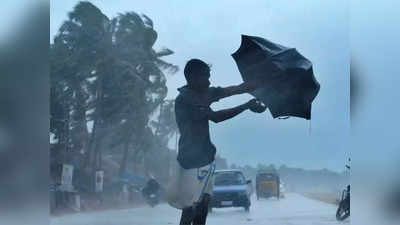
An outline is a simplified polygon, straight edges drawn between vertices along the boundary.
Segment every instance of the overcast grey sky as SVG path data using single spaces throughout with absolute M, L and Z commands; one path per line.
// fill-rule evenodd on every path
M 262 114 L 247 112 L 225 123 L 211 124 L 211 134 L 218 153 L 228 159 L 229 163 L 243 164 L 271 163 L 313 169 L 327 168 L 338 171 L 342 171 L 350 150 L 349 81 L 349 18 L 348 1 L 344 0 L 327 1 L 295 0 L 286 1 L 258 0 L 248 1 L 220 0 L 186 1 L 180 0 L 158 1 L 130 1 L 126 0 L 100 1 L 92 1 L 109 19 L 121 12 L 134 11 L 138 13 L 144 13 L 152 19 L 159 36 L 155 48 L 168 47 L 176 53 L 165 58 L 169 62 L 176 64 L 182 69 L 189 58 L 199 58 L 213 65 L 211 81 L 214 86 L 223 86 L 241 83 L 241 76 L 231 55 L 239 48 L 241 34 L 260 36 L 289 47 L 295 47 L 313 62 L 315 75 L 321 85 L 321 89 L 313 104 L 311 122 L 301 119 L 293 118 L 286 120 L 273 120 L 269 112 Z M 51 7 L 50 39 L 54 36 L 62 22 L 67 19 L 67 14 L 78 1 L 53 1 Z M 168 98 L 174 98 L 177 94 L 176 88 L 185 84 L 182 70 L 170 78 L 167 83 L 169 90 Z M 251 98 L 248 94 L 223 100 L 211 106 L 215 109 L 234 106 Z

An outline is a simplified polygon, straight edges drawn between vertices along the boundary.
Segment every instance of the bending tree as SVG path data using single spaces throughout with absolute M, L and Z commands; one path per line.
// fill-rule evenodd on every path
M 106 148 L 103 143 L 106 138 L 113 139 L 111 147 L 115 148 L 123 146 L 123 158 L 121 163 L 120 174 L 124 173 L 130 149 L 134 149 L 135 153 L 146 150 L 144 143 L 153 137 L 152 131 L 149 134 L 149 118 L 152 113 L 163 101 L 167 93 L 165 72 L 172 74 L 178 71 L 178 67 L 160 59 L 174 52 L 166 48 L 156 52 L 153 47 L 157 39 L 157 33 L 153 27 L 153 22 L 146 16 L 132 12 L 121 14 L 110 20 L 96 7 L 88 2 L 80 2 L 69 15 L 68 20 L 63 23 L 51 46 L 51 131 L 59 141 L 59 145 L 84 155 L 82 165 L 90 171 L 101 168 L 102 149 Z

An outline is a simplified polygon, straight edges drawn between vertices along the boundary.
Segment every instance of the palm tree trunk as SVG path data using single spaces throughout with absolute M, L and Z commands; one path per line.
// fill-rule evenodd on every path
M 98 120 L 96 115 L 96 118 L 94 120 L 92 131 L 90 135 L 90 137 L 86 152 L 85 151 L 85 155 L 84 168 L 87 168 L 90 164 L 92 158 L 91 156 L 93 152 L 92 150 L 93 146 L 92 148 L 95 139 L 97 128 Z
M 100 72 L 99 74 L 98 81 L 96 89 L 97 89 L 96 94 L 96 109 L 93 121 L 93 126 L 91 134 L 86 153 L 84 166 L 86 168 L 90 166 L 93 159 L 95 159 L 96 152 L 92 149 L 95 144 L 95 149 L 98 149 L 97 146 L 98 141 L 99 137 L 98 131 L 100 118 L 101 116 L 103 97 L 103 76 Z
M 100 156 L 101 152 L 101 148 L 100 148 L 102 140 L 101 137 L 100 138 L 98 134 L 95 141 L 94 153 L 92 163 L 92 167 L 91 167 L 93 171 L 95 171 L 99 169 L 101 169 Z
M 130 143 L 129 139 L 127 139 L 124 144 L 123 151 L 124 151 L 122 160 L 120 165 L 119 176 L 121 176 L 125 173 L 126 169 L 127 161 L 129 153 L 129 143 Z

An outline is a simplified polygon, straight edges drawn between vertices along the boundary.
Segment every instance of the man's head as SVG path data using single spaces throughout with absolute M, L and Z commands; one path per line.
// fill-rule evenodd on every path
M 190 59 L 186 64 L 184 69 L 184 73 L 188 86 L 193 89 L 201 92 L 206 90 L 209 88 L 210 84 L 209 77 L 210 79 L 210 66 L 203 61 L 198 59 Z

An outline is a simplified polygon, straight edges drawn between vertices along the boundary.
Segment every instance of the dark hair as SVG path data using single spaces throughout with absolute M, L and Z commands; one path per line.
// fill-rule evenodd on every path
M 184 74 L 187 81 L 189 81 L 191 77 L 195 72 L 203 70 L 210 70 L 210 65 L 199 59 L 190 59 L 186 64 L 184 70 Z

